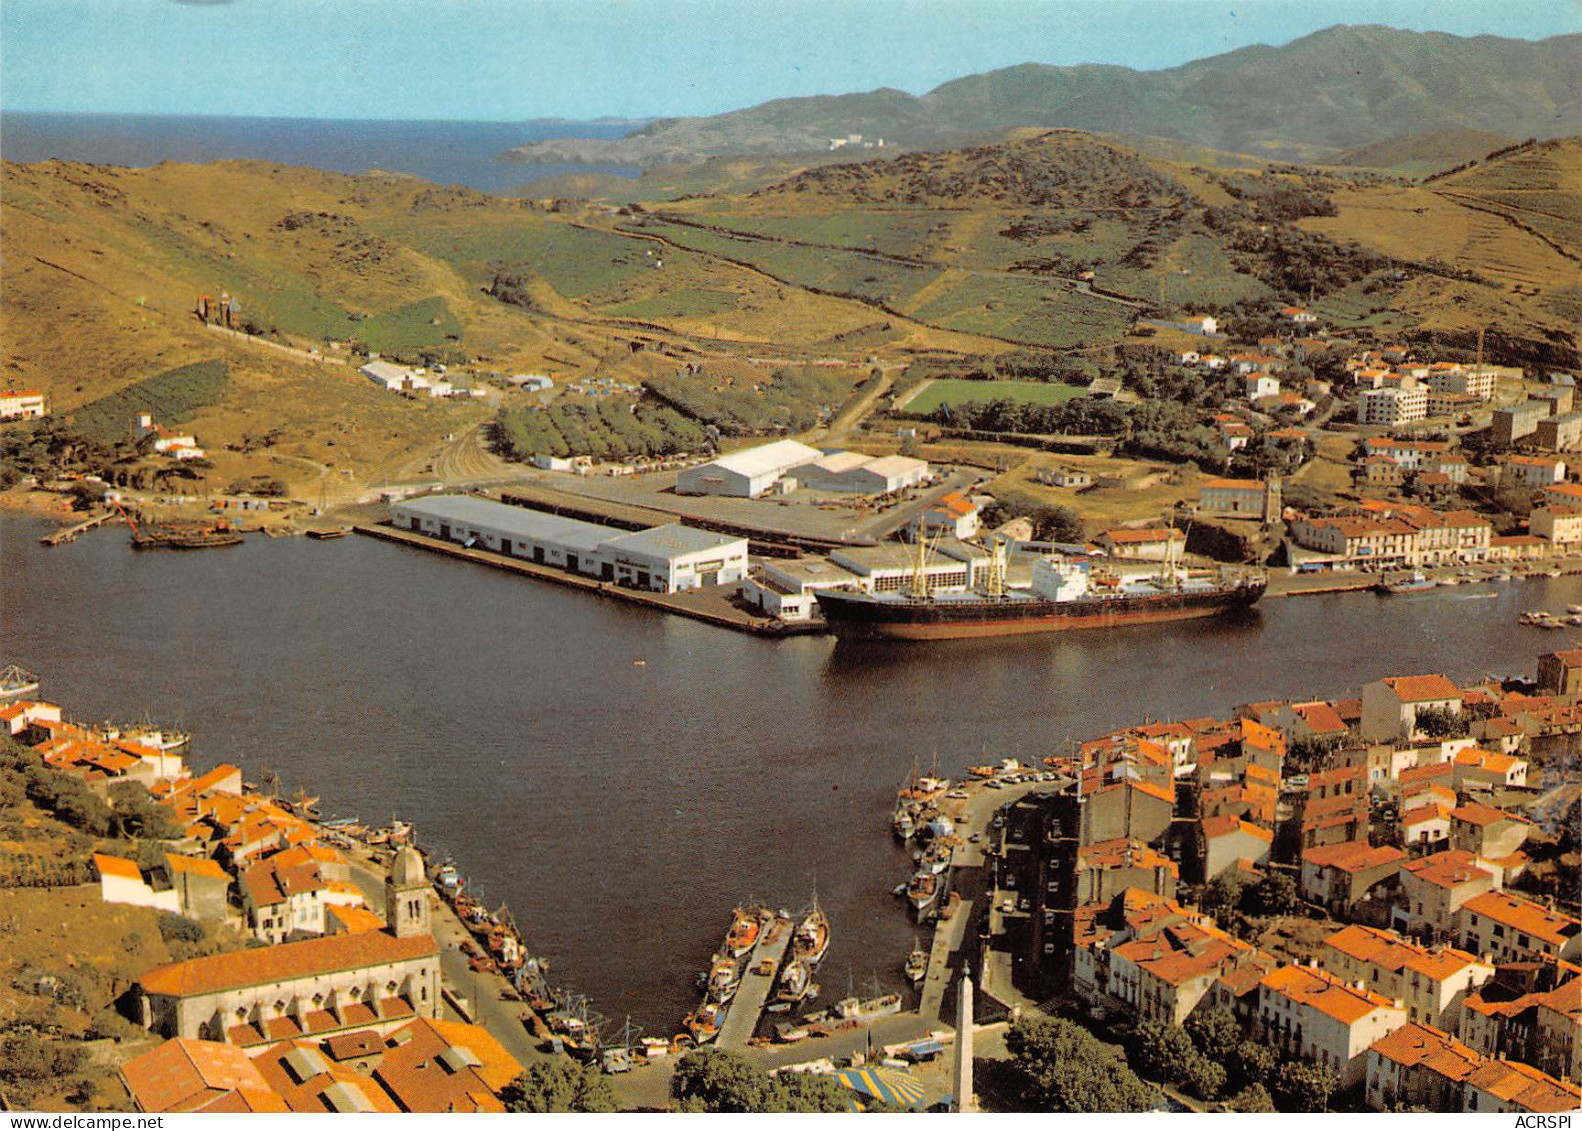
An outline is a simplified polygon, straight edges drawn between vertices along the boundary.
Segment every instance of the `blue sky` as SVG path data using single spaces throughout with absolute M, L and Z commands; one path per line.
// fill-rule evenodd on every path
M 358 118 L 508 120 L 527 118 L 712 114 L 773 98 L 894 87 L 918 93 L 958 76 L 1028 61 L 1058 64 L 1101 62 L 1154 70 L 1254 43 L 1280 44 L 1335 23 L 1377 23 L 1406 28 L 1536 39 L 1582 29 L 1582 7 L 1571 0 L 824 0 L 8 0 L 0 4 L 0 109 Z

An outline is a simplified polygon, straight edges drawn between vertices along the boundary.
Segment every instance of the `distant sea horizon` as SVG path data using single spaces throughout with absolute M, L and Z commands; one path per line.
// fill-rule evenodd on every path
M 25 164 L 54 159 L 141 168 L 167 161 L 200 164 L 228 160 L 253 159 L 355 175 L 373 169 L 410 174 L 440 184 L 461 184 L 488 193 L 506 193 L 544 177 L 580 172 L 604 172 L 631 177 L 639 172 L 632 167 L 517 163 L 496 160 L 502 152 L 524 143 L 556 137 L 617 139 L 643 123 L 629 120 L 573 121 L 542 119 L 514 122 L 359 120 L 15 111 L 0 111 L 0 157 Z

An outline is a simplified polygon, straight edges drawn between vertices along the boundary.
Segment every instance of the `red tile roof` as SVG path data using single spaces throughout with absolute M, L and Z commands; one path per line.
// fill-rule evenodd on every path
M 279 982 L 333 972 L 359 969 L 415 959 L 438 957 L 438 944 L 431 935 L 398 938 L 380 931 L 318 938 L 196 959 L 157 967 L 145 973 L 139 982 L 147 993 L 180 997 Z

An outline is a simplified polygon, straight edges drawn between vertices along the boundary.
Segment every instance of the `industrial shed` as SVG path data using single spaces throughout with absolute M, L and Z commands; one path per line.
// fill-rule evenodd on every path
M 727 454 L 707 463 L 681 471 L 677 477 L 676 492 L 685 495 L 721 495 L 737 497 L 756 498 L 772 487 L 775 482 L 794 468 L 817 461 L 821 454 L 817 450 L 793 440 L 783 440 Z
M 747 570 L 747 541 L 675 524 L 630 532 L 484 499 L 464 496 L 440 496 L 402 502 L 392 508 L 392 524 L 399 528 L 636 588 L 671 593 L 710 584 L 724 584 L 743 580 Z

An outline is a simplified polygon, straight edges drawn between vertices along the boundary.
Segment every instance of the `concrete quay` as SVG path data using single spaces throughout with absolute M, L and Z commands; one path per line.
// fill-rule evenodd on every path
M 776 619 L 754 615 L 732 604 L 724 594 L 696 591 L 673 594 L 659 594 L 624 587 L 571 573 L 565 570 L 512 558 L 492 551 L 468 548 L 440 539 L 386 525 L 359 525 L 352 527 L 357 534 L 426 550 L 569 587 L 734 630 L 772 637 L 823 631 L 823 625 L 788 626 Z
M 738 989 L 727 1010 L 725 1019 L 715 1042 L 722 1048 L 743 1048 L 754 1034 L 775 982 L 794 934 L 793 925 L 789 921 L 776 919 L 762 936 L 747 957 L 747 968 L 742 975 Z M 772 964 L 768 974 L 757 974 L 756 968 L 766 960 Z

